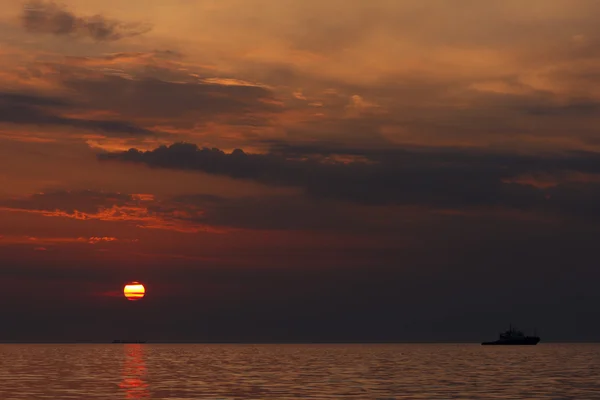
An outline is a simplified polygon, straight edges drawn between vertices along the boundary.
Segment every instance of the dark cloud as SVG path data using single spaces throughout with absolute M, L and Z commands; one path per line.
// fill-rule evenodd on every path
M 98 159 L 142 163 L 152 167 L 199 171 L 207 173 L 257 181 L 270 185 L 302 187 L 310 196 L 370 204 L 418 205 L 445 208 L 482 207 L 506 207 L 525 210 L 581 212 L 584 207 L 587 212 L 598 213 L 597 201 L 600 197 L 600 185 L 594 182 L 568 181 L 568 173 L 600 174 L 600 155 L 595 153 L 571 152 L 562 154 L 536 155 L 453 148 L 410 148 L 374 150 L 278 145 L 268 154 L 250 154 L 238 149 L 229 154 L 217 149 L 199 148 L 192 144 L 179 143 L 144 152 L 133 149 L 125 152 L 99 154 Z M 545 175 L 567 180 L 545 188 L 519 181 L 519 177 L 526 174 Z M 341 162 L 329 156 L 343 156 L 360 157 Z
M 238 117 L 255 112 L 277 112 L 282 108 L 266 101 L 274 98 L 273 94 L 266 88 L 255 86 L 231 85 L 215 83 L 200 83 L 197 78 L 188 82 L 173 82 L 154 78 L 128 79 L 116 76 L 106 76 L 101 79 L 67 79 L 64 83 L 68 88 L 76 92 L 93 106 L 106 109 L 115 109 L 124 115 L 135 117 L 166 118 L 173 118 L 189 115 L 198 118 L 193 122 L 198 122 L 224 114 L 233 114 Z
M 5 104 L 13 104 L 23 106 L 39 106 L 62 107 L 69 105 L 69 103 L 63 99 L 58 98 L 54 97 L 45 97 L 20 93 L 2 92 L 0 95 L 0 103 Z
M 525 109 L 528 113 L 537 116 L 549 116 L 564 117 L 571 116 L 580 118 L 588 116 L 598 117 L 600 110 L 600 102 L 592 101 L 578 101 L 570 104 L 557 106 L 543 106 L 541 105 L 529 107 Z
M 65 117 L 61 116 L 59 111 L 64 111 L 73 104 L 64 99 L 23 94 L 13 93 L 0 93 L 0 123 L 7 123 L 31 125 L 43 125 L 69 127 L 87 130 L 101 131 L 109 135 L 130 136 L 144 136 L 153 135 L 156 133 L 129 122 L 117 120 L 102 120 Z
M 45 63 L 24 68 L 29 74 L 25 79 L 38 78 L 44 74 L 52 76 L 64 87 L 69 95 L 68 99 L 51 99 L 57 104 L 42 103 L 33 96 L 18 98 L 14 95 L 5 95 L 1 98 L 6 122 L 21 123 L 32 123 L 69 126 L 132 135 L 159 134 L 136 124 L 137 120 L 156 126 L 195 127 L 211 121 L 217 121 L 228 125 L 259 126 L 270 125 L 273 114 L 283 112 L 284 108 L 277 100 L 271 89 L 250 83 L 204 76 L 183 72 L 168 59 L 163 63 L 159 59 L 179 56 L 175 51 L 158 51 L 146 53 L 117 53 L 96 57 L 68 57 L 65 63 Z M 69 113 L 81 111 L 111 111 L 126 121 L 87 120 L 61 116 L 53 109 L 59 106 L 70 106 Z M 111 65 L 122 60 L 126 67 Z
M 24 28 L 30 32 L 39 33 L 47 33 L 57 35 L 69 35 L 81 37 L 89 37 L 97 41 L 114 41 L 129 37 L 140 35 L 151 30 L 152 26 L 148 24 L 138 23 L 126 23 L 107 18 L 101 15 L 87 16 L 77 16 L 62 6 L 51 1 L 37 0 L 30 0 L 24 6 L 21 21 Z

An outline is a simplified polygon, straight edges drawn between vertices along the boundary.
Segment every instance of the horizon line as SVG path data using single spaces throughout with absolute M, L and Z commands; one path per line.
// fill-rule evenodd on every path
M 94 340 L 62 341 L 55 340 L 49 341 L 6 341 L 0 340 L 0 345 L 8 344 L 109 344 L 113 345 L 124 344 L 195 344 L 218 345 L 233 345 L 237 344 L 244 345 L 317 345 L 321 344 L 332 345 L 361 345 L 384 344 L 413 344 L 417 345 L 432 344 L 467 344 L 480 345 L 482 342 L 474 341 L 191 341 L 187 340 L 177 341 L 147 341 L 144 343 L 114 343 L 111 341 L 98 341 Z M 591 341 L 589 340 L 567 340 L 547 341 L 539 342 L 538 344 L 600 344 L 600 339 Z

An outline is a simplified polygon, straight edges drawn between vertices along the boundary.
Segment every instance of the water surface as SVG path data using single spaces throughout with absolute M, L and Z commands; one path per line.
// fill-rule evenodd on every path
M 64 399 L 318 399 L 600 399 L 600 344 L 541 344 L 537 346 L 504 347 L 456 344 L 396 345 L 199 345 L 109 344 L 105 345 L 0 345 L 0 399 L 15 400 Z

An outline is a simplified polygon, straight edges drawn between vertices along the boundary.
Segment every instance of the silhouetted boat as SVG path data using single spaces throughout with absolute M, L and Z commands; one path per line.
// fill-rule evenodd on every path
M 534 336 L 528 336 L 524 335 L 522 331 L 514 329 L 512 325 L 510 325 L 509 329 L 503 333 L 499 333 L 499 339 L 495 341 L 491 342 L 482 342 L 481 345 L 536 345 L 540 341 L 540 337 L 537 336 L 534 331 Z
M 146 340 L 126 340 L 116 339 L 112 341 L 112 343 L 125 344 L 141 344 L 146 343 Z

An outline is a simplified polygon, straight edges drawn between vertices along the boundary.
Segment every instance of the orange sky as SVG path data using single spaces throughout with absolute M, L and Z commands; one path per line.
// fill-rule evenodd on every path
M 409 268 L 422 250 L 442 254 L 452 242 L 453 252 L 499 242 L 515 233 L 536 235 L 554 230 L 558 244 L 571 232 L 593 231 L 600 178 L 599 132 L 600 2 L 593 0 L 452 0 L 373 0 L 368 2 L 293 0 L 67 0 L 63 2 L 0 0 L 0 213 L 0 264 L 79 266 L 93 259 L 95 268 L 145 269 L 160 263 L 198 269 L 219 266 L 242 268 L 367 268 L 373 264 Z M 160 148 L 184 141 L 188 145 Z

